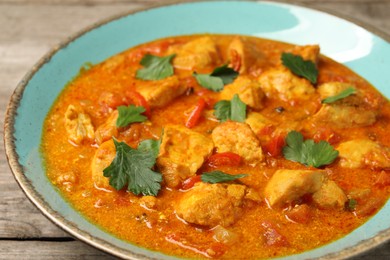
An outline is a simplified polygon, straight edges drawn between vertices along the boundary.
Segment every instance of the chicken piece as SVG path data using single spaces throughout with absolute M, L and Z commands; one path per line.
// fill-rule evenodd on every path
M 375 122 L 379 112 L 378 111 L 379 105 L 370 104 L 365 101 L 364 95 L 361 91 L 357 90 L 356 94 L 351 95 L 347 97 L 330 104 L 324 104 L 318 112 L 313 116 L 312 120 L 325 124 L 330 124 L 339 128 L 346 128 L 358 126 L 366 126 L 371 125 Z M 333 82 L 321 84 L 318 88 L 318 92 L 321 96 L 322 99 L 337 95 L 344 90 L 350 87 L 355 87 L 349 83 Z
M 242 205 L 242 201 L 245 196 L 246 191 L 246 187 L 243 185 L 231 184 L 226 187 L 228 195 L 228 196 L 232 198 L 232 202 L 234 206 L 240 206 Z
M 96 129 L 95 133 L 95 137 L 96 141 L 99 145 L 113 137 L 117 137 L 118 135 L 118 129 L 116 125 L 116 123 L 118 116 L 118 111 L 114 110 L 104 123 L 102 124 Z
M 347 200 L 347 197 L 344 192 L 335 182 L 331 180 L 327 180 L 321 187 L 321 188 L 312 195 L 313 201 L 318 207 L 323 208 L 343 208 Z
M 278 97 L 284 101 L 297 100 L 307 100 L 311 98 L 315 93 L 315 89 L 312 85 L 307 79 L 299 77 L 295 75 L 288 69 L 281 66 L 276 68 L 272 68 L 267 70 L 259 76 L 260 85 L 267 97 L 273 98 Z
M 143 85 L 137 86 L 137 90 L 145 99 L 151 108 L 157 108 L 165 106 L 177 97 L 181 95 L 186 91 L 186 87 L 181 84 L 177 76 L 172 76 L 161 80 L 157 80 L 145 82 L 142 82 Z
M 292 121 L 286 120 L 280 123 L 272 134 L 272 136 L 282 135 L 285 136 L 290 132 L 293 131 L 301 132 L 301 131 L 303 128 L 302 122 L 297 120 L 298 121 Z
M 356 88 L 355 87 L 355 86 L 351 84 L 342 82 L 328 82 L 322 84 L 317 87 L 317 90 L 321 97 L 321 99 L 324 99 L 329 97 L 338 95 L 341 92 L 350 87 Z M 352 97 L 357 95 L 356 94 L 353 95 L 348 97 L 342 100 L 349 99 Z
M 249 188 L 247 187 L 245 195 L 245 199 L 249 200 L 250 201 L 259 203 L 263 200 L 262 199 L 258 192 L 252 188 Z
M 164 129 L 159 155 L 157 159 L 157 165 L 163 175 L 164 180 L 167 186 L 171 188 L 177 188 L 181 182 L 191 176 L 195 175 L 196 171 L 201 167 L 206 157 L 207 157 L 211 154 L 214 147 L 212 140 L 197 132 L 188 129 L 182 126 L 166 126 Z
M 65 113 L 65 127 L 68 134 L 68 138 L 75 144 L 80 144 L 84 140 L 94 140 L 94 128 L 91 122 L 89 115 L 83 112 L 83 110 L 72 105 L 69 105 Z
M 219 95 L 222 100 L 231 100 L 235 94 L 238 94 L 240 99 L 247 105 L 255 110 L 259 110 L 263 108 L 263 100 L 265 95 L 258 82 L 253 80 L 246 76 L 240 76 L 235 79 L 233 83 L 226 85 Z
M 233 198 L 232 203 L 233 201 L 234 206 L 242 206 L 244 201 L 242 200 L 244 199 L 249 200 L 255 202 L 261 202 L 261 198 L 257 191 L 252 188 L 247 187 L 243 185 L 237 184 L 228 184 L 226 187 L 228 195 L 232 198 Z
M 335 104 L 329 104 L 331 105 L 324 104 L 320 110 L 314 115 L 313 114 L 312 120 L 319 123 L 327 125 L 331 125 L 338 128 L 345 128 L 367 126 L 371 125 L 376 122 L 377 115 L 377 111 L 369 110 L 362 108 L 351 106 L 347 106 Z
M 126 55 L 122 53 L 122 54 L 117 55 L 113 56 L 102 63 L 102 67 L 104 70 L 105 71 L 112 71 L 116 68 L 117 68 L 122 65 L 126 62 Z
M 218 150 L 218 153 L 228 152 L 232 152 L 237 154 L 241 156 L 246 163 L 256 164 L 263 160 L 263 155 L 260 143 L 256 136 L 251 129 L 248 124 L 231 121 L 223 123 L 219 125 L 213 130 L 212 134 L 212 138 L 215 145 Z
M 193 40 L 179 47 L 175 46 L 169 49 L 169 53 L 175 53 L 176 55 L 173 61 L 173 66 L 178 69 L 191 70 L 201 70 L 211 65 L 219 63 L 219 55 L 215 44 L 211 37 L 205 36 Z
M 116 151 L 114 143 L 112 139 L 101 144 L 100 146 L 95 153 L 94 157 L 93 157 L 91 165 L 92 179 L 95 185 L 95 187 L 103 189 L 111 189 L 111 186 L 109 184 L 109 178 L 105 177 L 103 174 L 103 170 L 109 166 L 114 159 L 116 154 Z
M 309 60 L 313 62 L 313 63 L 317 65 L 319 59 L 320 49 L 319 45 L 307 45 L 303 46 L 296 46 L 293 48 L 291 52 L 292 54 L 301 56 L 304 60 Z
M 190 223 L 211 227 L 219 225 L 226 227 L 234 223 L 239 217 L 243 208 L 246 194 L 248 189 L 246 186 L 237 184 L 217 184 L 201 183 L 203 182 L 195 184 L 193 188 L 186 192 L 181 198 L 178 203 L 174 205 L 176 213 L 179 217 Z
M 247 116 L 245 123 L 247 123 L 260 141 L 262 144 L 270 140 L 270 138 L 278 136 L 286 136 L 290 132 L 294 130 L 299 132 L 302 130 L 303 126 L 301 122 L 297 120 L 298 121 L 292 121 L 287 119 L 285 120 L 282 119 L 278 122 L 272 121 L 264 116 L 260 113 L 256 112 L 250 112 Z M 262 133 L 263 130 L 267 131 Z
M 317 90 L 323 100 L 324 99 L 332 96 L 336 96 L 346 89 L 351 87 L 355 89 L 355 93 L 349 96 L 336 101 L 332 104 L 344 105 L 348 106 L 361 107 L 367 110 L 378 110 L 382 105 L 384 100 L 382 96 L 372 93 L 359 89 L 357 89 L 355 85 L 349 83 L 337 82 L 328 82 L 322 84 L 318 86 Z
M 227 49 L 227 53 L 228 59 L 232 68 L 242 74 L 250 71 L 250 68 L 254 65 L 259 61 L 263 61 L 264 63 L 264 58 L 262 54 L 258 49 L 256 45 L 247 38 L 239 37 L 235 37 L 231 42 Z
M 139 205 L 144 208 L 150 210 L 156 209 L 157 207 L 158 201 L 156 197 L 154 196 L 142 196 L 139 201 Z
M 300 198 L 306 194 L 311 194 L 319 190 L 323 184 L 326 178 L 326 174 L 322 171 L 300 170 L 292 170 L 282 169 L 276 171 L 267 184 L 264 191 L 265 197 L 268 202 L 270 206 L 275 206 L 290 203 Z
M 390 169 L 390 148 L 382 145 L 370 140 L 366 139 L 361 139 L 357 140 L 353 140 L 341 143 L 337 149 L 339 151 L 340 163 L 341 166 L 347 168 L 359 168 L 368 167 L 376 169 Z
M 264 127 L 268 126 L 273 125 L 272 121 L 267 118 L 260 113 L 255 112 L 251 112 L 247 114 L 247 119 L 246 117 L 245 123 L 247 123 L 255 134 L 258 135 L 261 130 L 265 128 Z
M 186 179 L 191 176 L 195 175 L 195 174 L 191 172 L 189 167 L 189 163 L 187 163 L 177 162 L 180 160 L 176 159 L 173 162 L 171 158 L 162 157 L 157 159 L 157 165 L 159 169 L 163 176 L 164 181 L 166 186 L 170 188 L 179 188 L 181 183 Z M 179 156 L 170 156 L 174 158 L 179 158 Z M 182 155 L 185 156 L 185 154 Z

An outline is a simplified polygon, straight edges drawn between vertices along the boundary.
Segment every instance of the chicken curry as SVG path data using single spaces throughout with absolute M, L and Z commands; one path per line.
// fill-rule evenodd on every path
M 365 80 L 344 66 L 320 54 L 320 45 L 297 46 L 265 39 L 236 35 L 192 35 L 161 39 L 129 49 L 99 64 L 83 66 L 78 76 L 67 85 L 54 104 L 44 123 L 42 149 L 48 177 L 70 204 L 92 222 L 121 239 L 152 250 L 179 257 L 237 259 L 267 258 L 295 254 L 315 248 L 341 238 L 364 223 L 387 202 L 390 192 L 390 105 L 387 99 Z

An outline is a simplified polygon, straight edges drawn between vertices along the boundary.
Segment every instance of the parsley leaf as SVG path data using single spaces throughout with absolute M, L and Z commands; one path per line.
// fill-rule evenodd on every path
M 232 83 L 237 76 L 238 76 L 238 72 L 237 72 L 231 68 L 227 67 L 226 63 L 225 65 L 215 68 L 211 74 L 200 74 L 194 73 L 193 75 L 196 79 L 199 84 L 204 87 L 210 90 L 217 92 L 222 90 L 224 86 L 224 85 Z
M 230 101 L 226 100 L 221 100 L 214 105 L 214 114 L 217 118 L 218 119 L 223 122 L 230 118 L 231 110 L 231 106 Z
M 300 56 L 289 53 L 283 53 L 281 58 L 282 60 L 283 65 L 290 69 L 293 73 L 297 75 L 305 78 L 309 80 L 312 84 L 316 84 L 317 83 L 318 71 L 315 65 L 312 61 L 308 60 L 302 60 L 304 59 Z
M 304 155 L 302 151 L 303 149 L 303 140 L 304 142 L 303 136 L 301 133 L 294 131 L 290 131 L 292 132 L 289 132 L 286 138 L 286 144 L 288 145 L 283 148 L 283 154 L 286 159 L 298 162 L 301 162 L 305 160 L 303 157 Z
M 232 99 L 231 101 L 226 100 L 222 100 L 216 103 L 214 107 L 214 115 L 222 122 L 223 122 L 229 119 L 233 121 L 242 122 L 244 122 L 246 117 L 246 104 L 240 100 L 238 94 L 235 94 Z
M 136 74 L 136 78 L 146 80 L 158 80 L 166 78 L 174 74 L 174 70 L 172 64 L 171 66 L 171 61 L 175 55 L 176 54 L 172 54 L 164 57 L 155 56 L 150 54 L 146 54 L 142 59 L 140 63 L 140 64 L 144 66 L 144 68 L 137 70 Z
M 357 205 L 357 201 L 354 199 L 350 199 L 346 202 L 345 206 L 346 210 L 350 211 L 354 211 L 355 210 Z
M 139 144 L 138 149 L 134 149 L 123 142 L 119 142 L 113 138 L 116 149 L 116 155 L 112 163 L 106 168 L 103 171 L 105 177 L 109 177 L 109 184 L 117 190 L 121 189 L 127 184 L 127 189 L 136 195 L 142 194 L 156 196 L 161 188 L 162 176 L 160 173 L 154 171 L 150 169 L 155 165 L 156 159 L 160 145 L 160 141 L 156 140 L 147 140 L 143 141 Z
M 241 178 L 245 177 L 248 175 L 246 174 L 241 174 L 233 175 L 227 174 L 221 171 L 213 171 L 211 172 L 207 172 L 202 174 L 201 176 L 201 180 L 204 182 L 211 183 L 215 183 L 231 181 Z
M 316 143 L 312 140 L 305 140 L 305 142 L 301 133 L 294 131 L 290 131 L 286 138 L 286 145 L 283 149 L 283 154 L 286 159 L 297 162 L 301 163 L 307 166 L 313 166 L 317 168 L 322 167 L 320 166 L 331 164 L 337 157 L 339 153 L 329 143 L 325 141 L 321 141 L 318 143 Z
M 124 127 L 132 123 L 137 122 L 142 122 L 146 121 L 147 117 L 140 114 L 144 112 L 145 112 L 145 108 L 141 106 L 139 106 L 129 105 L 128 107 L 124 106 L 120 106 L 116 109 L 118 109 L 118 117 L 116 122 L 116 126 L 119 127 Z
M 238 95 L 239 94 L 235 94 L 232 99 L 230 103 L 231 103 L 231 114 L 230 119 L 234 121 L 240 122 L 244 122 L 246 118 L 246 104 L 243 102 L 241 100 Z
M 223 82 L 224 85 L 230 84 L 231 83 L 236 79 L 239 74 L 238 72 L 233 69 L 228 67 L 226 63 L 225 65 L 215 68 L 213 72 L 212 71 L 211 76 L 220 77 Z
M 158 156 L 161 143 L 161 138 L 160 140 L 148 139 L 149 140 L 145 140 L 139 143 L 138 150 L 142 152 L 149 153 L 155 158 Z M 163 136 L 163 132 L 162 135 L 160 136 Z
M 328 97 L 322 100 L 322 103 L 328 103 L 326 104 L 332 103 L 356 93 L 356 89 L 352 87 L 349 87 L 345 89 L 338 94 L 334 96 Z

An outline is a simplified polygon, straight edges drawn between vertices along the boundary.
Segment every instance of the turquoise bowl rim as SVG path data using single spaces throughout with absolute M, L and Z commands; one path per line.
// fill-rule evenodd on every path
M 173 259 L 174 257 L 164 255 L 145 249 L 135 252 L 136 251 L 127 250 L 92 235 L 78 228 L 76 224 L 66 219 L 59 213 L 51 208 L 45 200 L 34 188 L 31 182 L 25 175 L 25 169 L 19 162 L 19 156 L 16 151 L 15 136 L 14 137 L 15 125 L 15 120 L 17 116 L 17 110 L 23 97 L 24 92 L 33 76 L 61 50 L 85 34 L 109 23 L 114 21 L 136 13 L 162 7 L 174 5 L 184 5 L 190 3 L 202 3 L 208 1 L 195 1 L 183 2 L 169 1 L 169 3 L 153 5 L 153 7 L 143 8 L 117 15 L 94 24 L 68 38 L 55 47 L 42 58 L 38 62 L 25 76 L 17 86 L 11 98 L 7 109 L 4 127 L 4 141 L 7 158 L 11 169 L 17 182 L 28 197 L 39 210 L 50 220 L 73 236 L 99 249 L 111 254 L 128 259 L 161 259 L 161 257 L 168 259 Z M 373 248 L 389 240 L 390 240 L 390 228 L 379 233 L 374 237 L 363 241 L 353 246 L 344 249 L 338 252 L 326 254 L 316 258 L 318 259 L 342 259 L 354 256 Z M 331 14 L 336 17 L 342 18 L 355 24 L 380 37 L 389 43 L 390 39 L 388 35 L 373 27 L 346 16 L 335 13 L 327 10 L 315 9 L 310 7 L 309 10 L 319 11 Z M 308 6 L 286 3 L 279 1 L 275 2 L 267 1 L 251 1 L 252 2 L 280 4 L 292 7 L 306 7 Z M 285 259 L 291 259 L 298 255 L 288 256 Z M 220 1 L 209 1 L 212 2 L 222 2 Z M 240 1 L 244 3 L 249 1 Z

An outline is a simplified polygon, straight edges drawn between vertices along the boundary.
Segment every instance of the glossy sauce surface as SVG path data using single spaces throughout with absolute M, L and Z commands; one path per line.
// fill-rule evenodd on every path
M 375 141 L 384 147 L 390 147 L 390 104 L 370 84 L 347 68 L 323 56 L 319 57 L 318 65 L 319 74 L 317 86 L 327 82 L 348 82 L 364 93 L 365 101 L 379 111 L 375 123 L 363 126 L 339 127 L 312 119 L 321 107 L 321 97 L 316 91 L 307 99 L 284 99 L 279 96 L 268 95 L 262 100 L 263 108 L 255 110 L 248 106 L 248 112 L 255 111 L 273 122 L 256 134 L 262 147 L 264 159 L 256 164 L 242 163 L 238 166 L 223 165 L 216 167 L 210 166 L 206 158 L 202 166 L 197 172 L 199 174 L 217 169 L 230 174 L 245 173 L 249 175 L 237 181 L 257 191 L 262 201 L 245 203 L 236 221 L 225 228 L 235 236 L 226 243 L 215 238 L 215 227 L 193 225 L 178 217 L 174 208 L 187 190 L 167 187 L 163 183 L 153 207 L 145 203 L 142 198 L 124 190 L 117 191 L 100 187 L 92 180 L 91 163 L 100 144 L 94 139 L 76 144 L 70 140 L 65 128 L 64 117 L 69 105 L 80 107 L 90 118 L 95 130 L 107 120 L 116 106 L 129 104 L 125 93 L 153 83 L 134 78 L 136 71 L 141 68 L 140 61 L 147 52 L 161 57 L 197 38 L 209 37 L 215 42 L 219 56 L 214 63 L 196 69 L 196 73 L 210 73 L 215 67 L 225 64 L 235 65 L 230 61 L 228 47 L 237 36 L 229 35 L 195 35 L 162 39 L 130 49 L 99 64 L 81 69 L 80 74 L 67 86 L 53 106 L 45 122 L 42 143 L 42 151 L 46 164 L 48 177 L 70 203 L 88 219 L 102 228 L 122 239 L 149 249 L 180 257 L 210 257 L 230 259 L 244 259 L 265 258 L 299 253 L 331 242 L 347 234 L 365 222 L 388 200 L 390 192 L 389 173 L 387 168 L 365 166 L 352 169 L 341 167 L 339 159 L 322 169 L 345 193 L 348 198 L 357 201 L 357 206 L 352 210 L 336 208 L 323 208 L 313 205 L 309 196 L 282 206 L 269 207 L 264 195 L 264 189 L 272 176 L 278 169 L 305 170 L 314 168 L 284 159 L 280 153 L 270 155 L 268 145 L 279 131 L 284 134 L 291 130 L 300 131 L 307 138 L 326 139 L 336 147 L 343 142 L 361 138 Z M 221 123 L 212 116 L 213 105 L 221 98 L 219 92 L 213 92 L 200 86 L 192 75 L 194 70 L 175 68 L 175 74 L 187 91 L 161 108 L 152 108 L 149 120 L 143 123 L 135 123 L 120 129 L 116 137 L 135 149 L 140 141 L 148 139 L 159 139 L 163 128 L 167 125 L 184 125 L 200 98 L 205 99 L 207 104 L 199 122 L 192 130 L 211 138 L 211 132 Z M 261 52 L 261 60 L 254 63 L 253 68 L 240 73 L 255 81 L 269 68 L 280 66 L 280 55 L 295 48 L 291 45 L 259 38 L 243 37 Z M 294 221 L 290 213 L 296 205 L 307 205 L 303 220 Z M 337 137 L 332 141 L 327 133 Z M 279 237 L 281 242 L 271 242 Z

